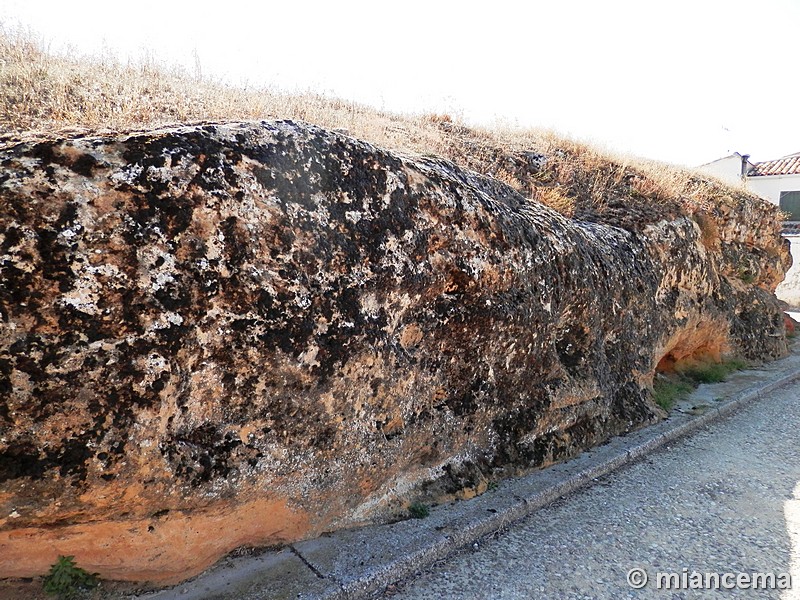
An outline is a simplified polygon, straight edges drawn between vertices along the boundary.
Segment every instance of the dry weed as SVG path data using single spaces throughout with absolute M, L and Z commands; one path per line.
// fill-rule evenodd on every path
M 618 156 L 546 131 L 471 127 L 448 114 L 409 115 L 395 114 L 314 93 L 291 94 L 269 89 L 240 89 L 161 65 L 149 59 L 127 65 L 111 58 L 84 58 L 48 54 L 31 34 L 0 30 L 0 141 L 77 132 L 131 131 L 167 125 L 204 122 L 273 119 L 296 119 L 343 131 L 376 145 L 408 153 L 438 155 L 477 172 L 496 177 L 526 195 L 578 219 L 618 211 L 623 198 L 625 204 L 638 203 L 637 218 L 648 220 L 666 217 L 679 203 L 694 212 L 712 201 L 738 202 L 746 193 L 742 190 L 732 191 L 716 180 L 679 167 Z

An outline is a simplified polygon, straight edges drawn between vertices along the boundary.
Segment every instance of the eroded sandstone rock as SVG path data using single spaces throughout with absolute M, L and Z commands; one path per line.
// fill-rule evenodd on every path
M 302 124 L 283 122 L 188 127 L 128 136 L 22 144 L 0 151 L 0 577 L 42 574 L 59 554 L 75 555 L 78 564 L 105 577 L 170 582 L 189 577 L 238 545 L 280 543 L 390 515 L 412 499 L 473 495 L 490 479 L 551 463 L 662 416 L 649 397 L 654 371 L 684 360 L 733 354 L 765 360 L 787 352 L 782 314 L 772 293 L 789 265 L 775 208 L 752 197 L 731 206 L 709 206 L 635 218 L 611 203 L 605 212 L 565 217 L 497 182 L 436 159 L 399 157 L 348 137 Z
M 800 307 L 800 236 L 792 235 L 788 237 L 790 242 L 793 261 L 792 267 L 788 270 L 784 279 L 776 290 L 776 296 L 785 302 L 791 307 L 796 309 Z

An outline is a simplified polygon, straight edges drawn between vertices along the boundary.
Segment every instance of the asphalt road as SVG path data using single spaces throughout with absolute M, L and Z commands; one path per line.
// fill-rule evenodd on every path
M 390 587 L 384 595 L 395 599 L 492 599 L 751 598 L 800 598 L 800 386 L 793 384 L 751 404 L 725 420 L 650 454 L 647 459 L 620 470 L 538 512 L 409 581 Z M 776 587 L 787 580 L 780 574 L 793 573 L 797 590 L 744 589 L 745 585 L 753 586 L 753 573 L 774 573 Z M 637 590 L 626 581 L 630 569 L 644 569 L 649 583 Z M 701 585 L 728 585 L 739 585 L 740 589 L 691 589 L 699 581 L 693 572 L 699 573 Z M 677 578 L 662 577 L 660 590 L 658 573 L 675 574 Z

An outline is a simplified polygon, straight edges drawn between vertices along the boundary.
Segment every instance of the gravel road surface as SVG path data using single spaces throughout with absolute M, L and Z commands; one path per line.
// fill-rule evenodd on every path
M 390 587 L 384 595 L 394 599 L 483 599 L 760 598 L 800 598 L 800 416 L 800 388 L 795 384 L 772 393 L 771 397 L 752 403 L 731 417 L 653 453 L 647 459 L 616 472 L 534 514 L 505 531 L 487 539 L 413 579 Z M 777 586 L 782 573 L 794 573 L 796 590 L 762 589 L 681 589 L 658 587 L 658 573 L 675 573 L 681 586 L 699 582 L 692 572 L 712 574 L 707 583 L 714 586 L 714 573 L 720 576 L 720 586 L 735 583 L 737 574 L 775 573 Z M 649 581 L 642 589 L 633 589 L 626 580 L 630 569 L 644 569 Z

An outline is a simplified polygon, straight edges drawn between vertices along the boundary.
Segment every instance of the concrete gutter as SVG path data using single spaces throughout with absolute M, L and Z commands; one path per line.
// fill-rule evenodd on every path
M 794 352 L 788 357 L 756 369 L 735 373 L 724 383 L 701 386 L 660 423 L 612 440 L 569 461 L 519 478 L 500 482 L 497 487 L 476 498 L 432 507 L 430 517 L 337 532 L 312 540 L 296 543 L 282 549 L 226 558 L 196 578 L 172 588 L 136 596 L 148 600 L 264 600 L 291 599 L 348 600 L 368 597 L 392 583 L 405 578 L 460 550 L 509 527 L 513 522 L 623 466 L 642 458 L 653 451 L 732 413 L 745 404 L 768 398 L 771 392 L 800 379 L 800 350 L 795 343 Z

